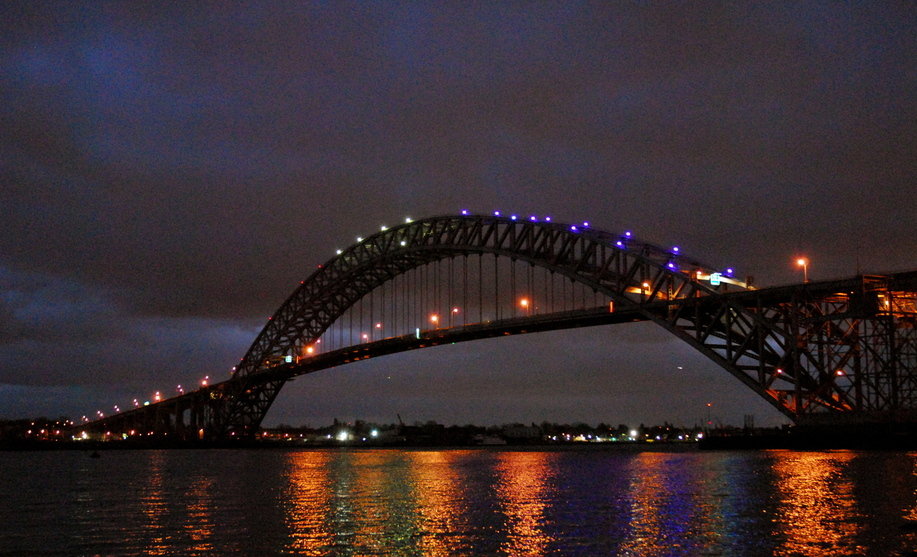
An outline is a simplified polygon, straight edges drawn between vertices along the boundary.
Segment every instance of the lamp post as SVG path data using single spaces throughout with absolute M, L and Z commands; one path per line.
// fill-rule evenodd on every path
M 804 275 L 804 283 L 808 282 L 807 268 L 809 262 L 807 258 L 801 257 L 796 260 L 797 266 L 802 267 Z

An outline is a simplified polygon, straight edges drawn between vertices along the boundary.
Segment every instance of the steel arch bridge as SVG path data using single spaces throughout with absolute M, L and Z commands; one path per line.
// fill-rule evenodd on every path
M 917 422 L 917 272 L 846 279 L 757 290 L 734 278 L 731 270 L 717 269 L 671 249 L 636 240 L 630 233 L 616 234 L 582 225 L 561 224 L 544 219 L 462 214 L 406 222 L 358 241 L 316 269 L 275 312 L 236 367 L 231 378 L 182 395 L 80 425 L 80 429 L 124 438 L 135 435 L 171 435 L 181 439 L 243 437 L 255 432 L 285 383 L 298 375 L 385 354 L 455 342 L 511 334 L 632 321 L 652 321 L 703 353 L 795 422 L 842 421 Z

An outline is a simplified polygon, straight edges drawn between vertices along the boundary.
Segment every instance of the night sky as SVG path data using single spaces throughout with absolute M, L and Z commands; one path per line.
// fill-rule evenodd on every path
M 802 281 L 793 258 L 806 254 L 814 280 L 917 268 L 917 3 L 908 2 L 846 3 L 476 3 L 129 3 L 28 1 L 0 6 L 0 418 L 90 414 L 209 376 L 224 379 L 269 317 L 314 267 L 363 236 L 409 217 L 501 210 L 542 215 L 635 235 L 722 267 L 729 266 L 763 286 Z M 708 417 L 737 425 L 750 413 L 760 425 L 784 423 L 783 417 L 727 373 L 655 325 L 634 324 L 488 340 L 388 356 L 299 378 L 284 389 L 264 424 L 324 425 L 333 419 L 488 424 L 515 422 L 699 423 Z

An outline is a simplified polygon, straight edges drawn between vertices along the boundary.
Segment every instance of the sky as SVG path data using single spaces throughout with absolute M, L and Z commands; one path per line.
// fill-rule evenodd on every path
M 805 254 L 813 280 L 917 269 L 917 6 L 912 2 L 852 3 L 608 2 L 187 2 L 7 2 L 0 8 L 0 418 L 79 416 L 210 377 L 225 378 L 264 324 L 310 270 L 356 239 L 404 218 L 499 210 L 539 214 L 613 231 L 632 230 L 637 236 L 753 278 L 758 287 L 802 281 L 794 258 Z M 703 356 L 653 324 L 630 324 L 485 340 L 388 356 L 300 377 L 284 388 L 264 424 L 317 425 L 352 420 L 495 424 L 514 422 L 698 423 L 708 420 L 741 425 L 747 413 L 761 426 L 786 422 L 775 409 Z

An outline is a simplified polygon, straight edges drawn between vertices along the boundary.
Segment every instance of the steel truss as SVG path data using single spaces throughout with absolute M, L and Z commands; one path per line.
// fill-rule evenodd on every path
M 232 379 L 208 388 L 183 412 L 175 400 L 161 403 L 166 408 L 163 428 L 206 431 L 208 437 L 245 436 L 256 430 L 290 374 L 277 375 L 277 362 L 291 354 L 300 354 L 364 296 L 408 271 L 445 259 L 478 254 L 491 254 L 541 267 L 610 297 L 617 311 L 632 312 L 657 323 L 711 358 L 794 421 L 829 414 L 861 419 L 865 416 L 907 418 L 917 407 L 917 340 L 914 326 L 917 273 L 755 290 L 692 258 L 630 237 L 582 226 L 491 216 L 437 216 L 390 228 L 358 242 L 319 267 L 276 311 L 235 369 Z M 101 428 L 124 423 L 109 418 L 98 423 Z M 134 413 L 148 415 L 147 408 Z

